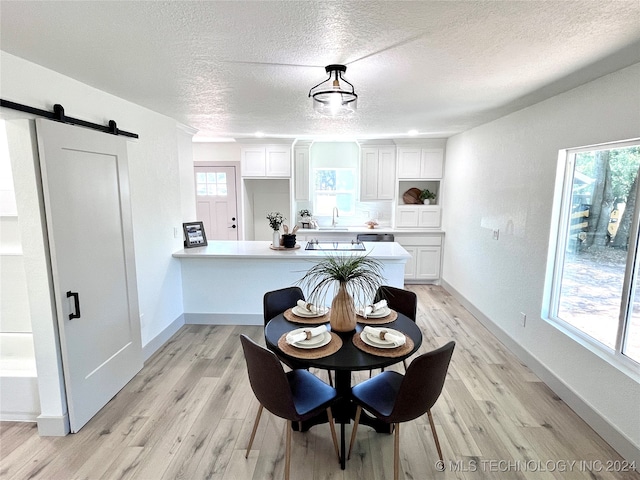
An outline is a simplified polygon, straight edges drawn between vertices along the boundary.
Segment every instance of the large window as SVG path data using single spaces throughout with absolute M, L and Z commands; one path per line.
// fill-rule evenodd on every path
M 313 173 L 314 187 L 314 207 L 316 215 L 332 215 L 333 208 L 337 207 L 340 215 L 353 215 L 355 211 L 356 179 L 356 173 L 354 168 L 316 168 Z
M 637 203 L 640 161 L 640 140 L 587 148 L 568 150 L 561 158 L 564 168 L 555 255 L 551 260 L 553 271 L 550 290 L 548 315 L 551 320 L 560 323 L 595 346 L 627 361 L 640 362 L 640 277 L 638 251 L 638 219 L 640 208 Z

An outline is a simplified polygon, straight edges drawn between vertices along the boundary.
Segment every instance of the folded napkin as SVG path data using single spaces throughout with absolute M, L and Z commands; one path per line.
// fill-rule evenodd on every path
M 297 302 L 297 306 L 302 309 L 310 313 L 315 314 L 321 313 L 321 309 L 311 303 L 308 303 L 303 300 L 298 300 Z
M 363 333 L 365 333 L 376 338 L 391 342 L 395 347 L 400 347 L 406 343 L 406 339 L 405 335 L 388 332 L 388 330 L 383 328 L 376 328 L 367 326 L 363 329 Z
M 305 329 L 304 331 L 296 333 L 290 333 L 284 338 L 288 344 L 294 344 L 301 341 L 310 339 L 317 336 L 322 334 L 327 331 L 326 325 L 319 325 L 321 326 Z
M 360 311 L 361 315 L 366 318 L 368 314 L 374 313 L 387 307 L 387 301 L 383 299 L 375 304 L 366 306 L 365 308 Z

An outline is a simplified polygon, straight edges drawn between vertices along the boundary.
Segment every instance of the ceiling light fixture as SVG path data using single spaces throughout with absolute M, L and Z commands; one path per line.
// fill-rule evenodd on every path
M 334 64 L 326 66 L 325 69 L 329 76 L 328 79 L 310 89 L 308 97 L 312 98 L 314 110 L 319 113 L 324 115 L 336 117 L 349 115 L 356 111 L 357 107 L 357 96 L 354 86 L 343 77 L 343 73 L 346 72 L 347 66 Z

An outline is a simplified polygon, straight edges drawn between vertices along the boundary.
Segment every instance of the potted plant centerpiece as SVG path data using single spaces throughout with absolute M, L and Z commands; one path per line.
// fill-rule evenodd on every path
M 299 282 L 300 286 L 310 292 L 309 301 L 317 305 L 326 305 L 326 295 L 332 292 L 338 287 L 337 293 L 331 302 L 330 319 L 331 330 L 338 332 L 346 332 L 354 330 L 356 326 L 356 316 L 354 298 L 362 305 L 366 305 L 374 296 L 377 289 L 383 282 L 382 265 L 378 260 L 366 256 L 354 255 L 330 255 L 310 268 Z
M 280 244 L 280 235 L 279 231 L 281 226 L 285 219 L 283 215 L 279 212 L 270 212 L 266 217 L 269 222 L 270 227 L 273 229 L 273 240 L 272 244 L 273 248 L 279 248 Z
M 423 202 L 425 204 L 430 204 L 432 200 L 436 198 L 436 194 L 432 192 L 427 189 L 422 189 L 419 197 Z

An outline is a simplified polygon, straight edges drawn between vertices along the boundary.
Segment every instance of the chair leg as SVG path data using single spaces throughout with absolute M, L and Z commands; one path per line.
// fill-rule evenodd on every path
M 330 370 L 327 370 L 328 378 L 330 387 L 334 387 L 332 375 Z
M 347 459 L 350 459 L 350 456 L 352 448 L 354 444 L 355 439 L 361 413 L 362 409 L 362 407 L 358 405 L 356 411 L 354 422 L 354 426 L 353 426 L 349 449 L 347 457 Z
M 443 457 L 440 445 L 432 415 L 430 410 L 428 410 L 427 413 L 432 433 L 436 446 L 436 447 L 440 461 L 443 462 Z
M 254 423 L 253 429 L 250 438 L 247 448 L 247 451 L 245 457 L 247 459 L 255 436 L 260 419 L 263 408 L 264 407 L 260 404 Z
M 333 418 L 331 408 L 327 408 L 327 414 L 329 421 L 330 429 L 334 446 L 338 461 L 340 464 L 340 454 L 337 439 L 337 435 L 336 435 L 334 419 Z
M 406 373 L 407 368 L 407 364 L 405 359 L 403 359 L 403 365 Z
M 285 465 L 285 480 L 289 480 L 290 469 L 291 447 L 291 441 L 292 421 L 288 420 L 286 426 L 286 442 Z
M 400 429 L 400 423 L 395 423 L 394 450 L 394 480 L 398 480 L 399 470 L 399 451 Z

